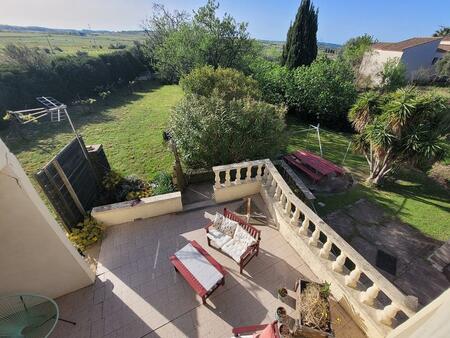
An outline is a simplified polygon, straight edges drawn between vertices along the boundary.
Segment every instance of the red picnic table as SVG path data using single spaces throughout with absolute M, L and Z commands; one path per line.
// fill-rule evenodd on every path
M 188 283 L 202 299 L 203 304 L 205 304 L 206 300 L 219 286 L 224 285 L 226 271 L 202 246 L 195 241 L 191 241 L 189 243 L 169 258 L 171 262 L 174 266 L 176 271 L 180 273 Z
M 342 175 L 345 173 L 342 168 L 327 160 L 315 154 L 311 153 L 307 151 L 300 151 L 300 150 L 290 154 L 283 157 L 289 163 L 297 168 L 306 174 L 315 181 L 318 181 L 324 177 L 333 174 L 338 175 Z

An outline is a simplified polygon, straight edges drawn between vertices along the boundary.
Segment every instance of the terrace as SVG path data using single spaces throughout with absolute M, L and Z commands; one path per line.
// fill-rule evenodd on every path
M 405 296 L 294 195 L 273 164 L 268 159 L 215 167 L 214 202 L 198 204 L 199 208 L 185 207 L 185 211 L 114 225 L 108 228 L 106 237 L 101 244 L 95 284 L 57 299 L 63 317 L 77 322 L 78 326 L 58 325 L 54 337 L 120 337 L 124 336 L 175 337 L 230 337 L 232 327 L 272 322 L 276 308 L 283 304 L 290 314 L 295 310 L 295 299 L 291 296 L 285 304 L 276 298 L 276 289 L 285 286 L 291 291 L 299 278 L 317 281 L 330 281 L 332 290 L 332 318 L 336 337 L 385 336 L 397 325 L 415 313 L 415 300 Z M 250 222 L 262 231 L 261 253 L 248 264 L 241 275 L 237 264 L 229 257 L 207 245 L 204 226 L 210 221 L 204 217 L 227 208 L 241 213 L 245 208 L 243 200 L 250 196 L 255 209 Z M 212 294 L 204 306 L 183 278 L 175 272 L 168 257 L 185 245 L 189 240 L 197 240 L 228 272 L 225 285 Z M 115 210 L 110 210 L 106 219 L 113 219 Z M 102 220 L 102 211 L 93 213 Z
M 2 281 L 2 293 L 33 292 L 56 298 L 62 318 L 77 322 L 75 326 L 59 322 L 51 337 L 229 337 L 233 327 L 267 323 L 274 320 L 276 308 L 283 305 L 290 316 L 295 317 L 296 297 L 292 290 L 298 278 L 331 283 L 331 317 L 336 337 L 405 337 L 405 330 L 422 326 L 435 329 L 440 310 L 450 294 L 446 293 L 416 314 L 417 299 L 403 294 L 295 195 L 269 159 L 214 167 L 215 179 L 209 186 L 214 195 L 205 193 L 206 200 L 183 205 L 180 192 L 147 198 L 136 205 L 125 203 L 111 207 L 94 208 L 92 215 L 107 224 L 106 236 L 102 242 L 94 275 L 68 241 L 40 198 L 15 157 L 1 143 L 0 188 L 9 195 L 2 194 L 1 210 L 5 217 L 5 239 L 1 245 L 2 268 L 5 277 Z M 247 213 L 248 197 L 252 201 L 249 222 L 262 232 L 259 255 L 252 259 L 240 274 L 238 265 L 231 258 L 208 246 L 204 227 L 215 213 L 225 207 L 242 215 Z M 207 300 L 205 305 L 170 263 L 169 257 L 191 240 L 196 240 L 226 269 L 225 285 L 218 288 Z M 279 300 L 276 290 L 285 286 L 289 292 L 287 299 Z
M 61 317 L 76 321 L 76 326 L 60 324 L 54 333 L 55 337 L 143 337 L 230 337 L 233 327 L 272 322 L 277 307 L 281 305 L 293 311 L 293 302 L 284 303 L 277 299 L 276 290 L 283 285 L 292 290 L 297 278 L 318 279 L 305 262 L 274 227 L 266 223 L 255 226 L 262 231 L 261 253 L 249 263 L 241 276 L 238 266 L 231 258 L 207 246 L 205 231 L 203 227 L 208 221 L 203 213 L 214 213 L 226 207 L 232 210 L 238 210 L 243 202 L 233 202 L 203 209 L 173 214 L 112 226 L 102 244 L 98 265 L 95 284 L 57 299 L 61 312 Z M 224 287 L 220 287 L 209 297 L 205 306 L 184 279 L 175 272 L 168 258 L 190 240 L 197 240 L 228 272 Z M 340 305 L 335 302 L 331 310 L 337 337 L 366 337 Z M 262 208 L 264 204 L 260 196 L 253 196 L 253 201 Z

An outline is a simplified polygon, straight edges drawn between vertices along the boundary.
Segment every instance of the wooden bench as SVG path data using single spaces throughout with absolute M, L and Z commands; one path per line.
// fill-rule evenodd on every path
M 235 214 L 225 208 L 224 209 L 223 215 L 227 218 L 232 220 L 236 222 L 247 232 L 256 240 L 256 243 L 247 247 L 246 251 L 241 255 L 238 263 L 240 268 L 240 273 L 242 274 L 243 269 L 249 262 L 253 257 L 258 255 L 259 251 L 259 247 L 261 238 L 260 233 L 262 232 L 252 226 Z M 212 222 L 205 226 L 206 233 L 208 234 L 210 227 L 214 226 Z M 211 241 L 209 237 L 207 239 L 209 247 L 215 247 L 211 245 Z
M 304 173 L 309 177 L 315 182 L 316 182 L 323 178 L 323 175 L 317 173 L 303 164 L 296 158 L 292 158 L 292 155 L 288 155 L 284 157 L 284 159 L 297 168 Z

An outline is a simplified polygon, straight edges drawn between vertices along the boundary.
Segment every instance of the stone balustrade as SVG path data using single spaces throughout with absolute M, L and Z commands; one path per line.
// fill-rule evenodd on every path
M 216 166 L 212 168 L 215 175 L 215 188 L 230 187 L 232 184 L 237 185 L 244 183 L 249 183 L 253 181 L 261 181 L 263 177 L 263 168 L 267 160 L 258 160 L 256 161 L 252 161 L 226 165 Z M 251 176 L 253 168 L 257 168 L 256 172 L 256 176 L 252 177 Z M 222 183 L 221 173 L 225 173 L 225 179 Z M 243 168 L 245 171 L 244 175 L 242 175 Z M 233 173 L 234 175 L 234 179 L 231 178 Z
M 266 163 L 269 160 L 259 160 L 257 161 L 251 161 L 228 165 L 216 166 L 212 168 L 215 175 L 214 194 L 216 203 L 220 203 L 237 199 L 254 194 L 260 193 L 261 183 L 265 174 L 264 168 Z
M 415 314 L 417 305 L 413 298 L 403 294 L 317 215 L 295 195 L 271 162 L 266 160 L 262 190 L 273 202 L 273 206 L 290 227 L 295 235 L 301 238 L 315 258 L 314 262 L 319 261 L 321 265 L 320 269 L 327 267 L 327 274 L 333 279 L 332 283 L 337 281 L 342 294 L 353 300 L 352 306 L 368 307 L 365 312 L 376 315 L 370 317 L 378 322 L 380 326 L 390 326 L 399 311 L 410 317 Z M 381 291 L 390 300 L 383 305 L 376 299 Z M 362 274 L 371 282 L 365 282 L 369 287 L 363 285 L 360 281 Z M 348 260 L 355 266 L 351 271 L 345 267 Z M 389 330 L 382 329 L 377 332 L 382 336 Z M 332 252 L 332 248 L 338 251 L 337 258 Z M 285 238 L 289 241 L 295 242 L 293 238 Z M 303 259 L 305 251 L 299 252 Z M 318 274 L 315 268 L 311 266 L 312 270 Z M 325 238 L 323 242 L 319 240 Z
M 391 326 L 398 312 L 403 312 L 408 318 L 415 314 L 417 306 L 417 300 L 402 293 L 330 227 L 311 209 L 293 193 L 288 185 L 270 160 L 260 160 L 213 167 L 215 178 L 214 192 L 216 201 L 221 202 L 234 200 L 260 192 L 280 232 L 305 261 L 319 278 L 331 282 L 331 289 L 334 296 L 338 299 L 345 299 L 355 313 L 364 319 L 365 331 L 371 337 L 382 337 L 392 330 Z M 378 299 L 379 293 L 383 293 L 383 303 Z M 346 266 L 354 266 L 351 271 Z M 365 276 L 363 284 L 361 281 L 363 274 Z

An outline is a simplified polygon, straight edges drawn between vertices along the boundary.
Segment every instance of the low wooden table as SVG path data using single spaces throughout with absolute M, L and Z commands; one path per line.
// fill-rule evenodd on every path
M 224 285 L 226 272 L 224 268 L 199 244 L 195 241 L 191 241 L 187 245 L 175 253 L 175 254 L 169 258 L 176 271 L 180 273 L 188 283 L 202 299 L 203 304 L 205 304 L 206 300 L 219 286 Z

